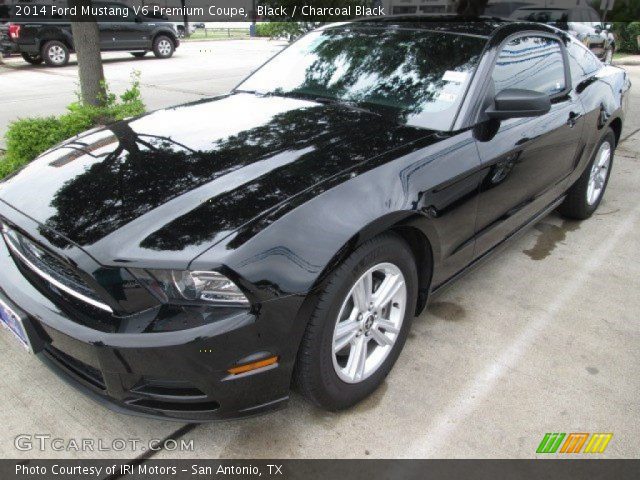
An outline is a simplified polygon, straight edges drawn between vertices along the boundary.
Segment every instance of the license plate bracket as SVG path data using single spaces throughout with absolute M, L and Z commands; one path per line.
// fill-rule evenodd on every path
M 6 329 L 12 333 L 24 349 L 31 353 L 34 351 L 26 329 L 25 323 L 25 319 L 20 315 L 5 302 L 0 298 L 0 324 Z

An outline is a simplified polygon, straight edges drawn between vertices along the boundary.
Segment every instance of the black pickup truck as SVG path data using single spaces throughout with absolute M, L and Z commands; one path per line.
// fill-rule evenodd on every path
M 74 48 L 74 43 L 69 20 L 55 14 L 54 10 L 47 10 L 45 4 L 27 3 L 10 6 L 0 19 L 0 49 L 3 54 L 21 54 L 25 61 L 37 65 L 44 61 L 47 65 L 57 67 L 66 65 Z M 94 1 L 93 6 L 98 8 L 100 14 L 96 16 L 99 29 L 101 51 L 128 51 L 136 57 L 142 57 L 150 50 L 159 58 L 170 58 L 179 44 L 175 27 L 169 22 L 164 20 L 139 16 L 128 6 L 120 3 Z

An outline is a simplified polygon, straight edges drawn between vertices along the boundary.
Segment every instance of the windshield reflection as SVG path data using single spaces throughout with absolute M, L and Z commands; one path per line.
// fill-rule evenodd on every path
M 348 102 L 385 114 L 394 113 L 402 123 L 433 129 L 444 130 L 450 127 L 472 74 L 478 63 L 485 41 L 481 38 L 449 33 L 407 28 L 390 29 L 356 26 L 343 26 L 310 33 L 269 62 L 238 87 L 241 91 L 252 91 L 267 95 L 292 96 Z

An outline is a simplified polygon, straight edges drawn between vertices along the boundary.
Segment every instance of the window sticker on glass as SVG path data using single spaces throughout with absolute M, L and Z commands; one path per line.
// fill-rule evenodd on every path
M 438 100 L 446 102 L 455 102 L 457 98 L 457 94 L 452 93 L 448 92 L 441 92 L 438 96 Z
M 457 83 L 464 83 L 468 77 L 468 73 L 466 72 L 462 72 L 447 70 L 443 76 L 443 80 L 446 81 Z

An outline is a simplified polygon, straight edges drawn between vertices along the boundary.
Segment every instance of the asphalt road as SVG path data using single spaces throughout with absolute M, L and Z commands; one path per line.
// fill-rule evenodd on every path
M 377 393 L 350 411 L 335 414 L 321 411 L 294 394 L 287 409 L 259 417 L 237 421 L 189 426 L 115 414 L 71 389 L 34 358 L 25 354 L 8 335 L 0 334 L 0 457 L 76 457 L 133 458 L 146 453 L 147 440 L 172 437 L 194 443 L 192 452 L 161 450 L 154 457 L 349 457 L 385 458 L 402 457 L 532 457 L 545 432 L 613 432 L 613 437 L 603 457 L 637 457 L 640 450 L 640 371 L 640 262 L 640 206 L 638 199 L 640 176 L 640 67 L 628 67 L 634 83 L 632 103 L 605 199 L 595 217 L 585 222 L 568 222 L 553 214 L 488 262 L 464 278 L 436 299 L 430 309 L 415 320 L 407 344 L 392 372 Z M 126 55 L 110 55 L 104 70 L 115 91 L 122 90 L 133 67 L 142 71 L 143 97 L 151 109 L 224 92 L 280 47 L 274 43 L 241 41 L 186 45 L 172 61 L 132 60 Z M 76 66 L 55 70 L 23 66 L 12 61 L 15 68 L 0 69 L 0 133 L 11 118 L 34 114 L 59 113 L 73 96 Z M 141 440 L 140 446 L 119 451 L 56 451 L 52 449 L 24 451 L 15 448 L 15 436 L 41 434 L 65 440 L 90 438 L 112 447 L 114 439 Z

